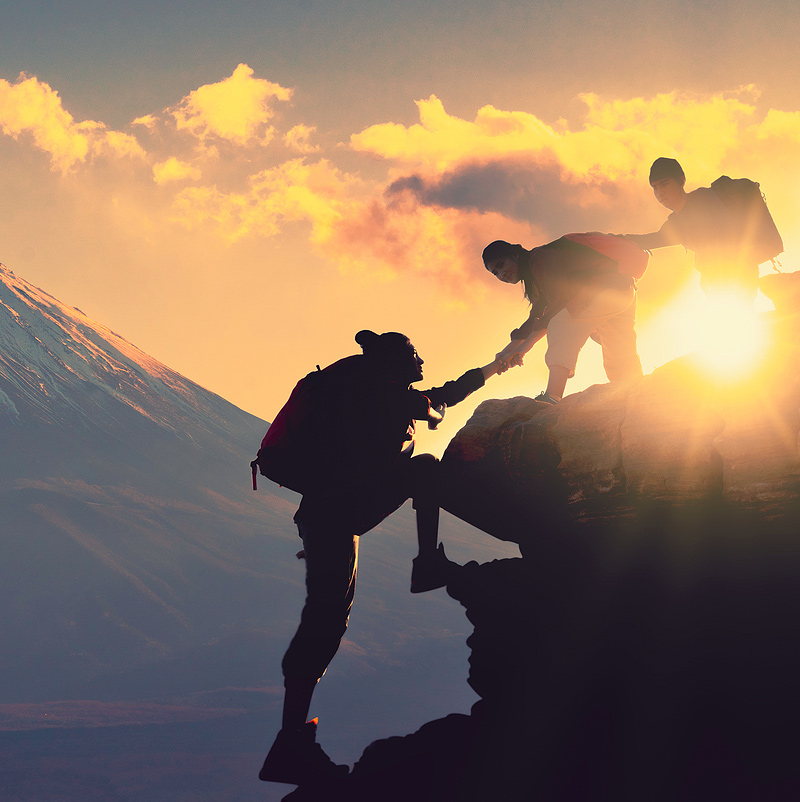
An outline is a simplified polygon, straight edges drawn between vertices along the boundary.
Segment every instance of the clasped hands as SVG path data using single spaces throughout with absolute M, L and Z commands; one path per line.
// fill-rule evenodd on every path
M 495 358 L 498 370 L 497 369 L 498 374 L 502 374 L 512 367 L 523 366 L 525 353 L 523 352 L 519 352 L 509 353 L 499 352 Z

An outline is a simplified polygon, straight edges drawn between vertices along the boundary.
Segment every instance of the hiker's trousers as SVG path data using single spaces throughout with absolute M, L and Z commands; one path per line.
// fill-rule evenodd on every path
M 305 553 L 306 575 L 306 598 L 299 626 L 283 659 L 282 667 L 285 680 L 319 680 L 337 651 L 346 631 L 355 593 L 358 562 L 359 536 L 372 528 L 411 497 L 418 512 L 421 507 L 437 505 L 435 484 L 439 461 L 430 455 L 422 455 L 399 462 L 391 470 L 372 476 L 369 481 L 356 488 L 343 489 L 335 495 L 317 499 L 305 497 L 295 518 Z
M 580 351 L 590 336 L 601 345 L 605 372 L 609 380 L 613 381 L 642 375 L 642 369 L 637 350 L 635 326 L 635 291 L 632 286 L 624 292 L 614 289 L 599 292 L 586 307 L 573 314 L 564 308 L 549 321 L 547 328 L 547 349 L 544 360 L 548 367 L 560 366 L 570 370 L 570 377 L 574 376 L 575 369 Z

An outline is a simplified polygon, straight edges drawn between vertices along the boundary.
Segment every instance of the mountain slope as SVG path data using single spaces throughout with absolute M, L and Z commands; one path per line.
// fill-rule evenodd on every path
M 247 462 L 268 424 L 180 376 L 109 330 L 1 267 L 0 272 L 0 492 L 0 600 L 6 613 L 0 621 L 0 637 L 5 645 L 0 662 L 0 681 L 5 701 L 61 698 L 102 691 L 112 696 L 125 693 L 126 673 L 215 640 L 251 641 L 263 626 L 265 609 L 288 621 L 295 612 L 285 599 L 301 578 L 275 575 L 275 550 L 296 545 L 290 518 L 294 496 L 273 487 L 254 494 L 250 488 Z

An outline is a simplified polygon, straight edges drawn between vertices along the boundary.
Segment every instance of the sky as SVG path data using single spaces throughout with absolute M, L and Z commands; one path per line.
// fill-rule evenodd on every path
M 797 270 L 800 232 L 796 161 L 800 139 L 800 93 L 795 54 L 800 22 L 789 0 L 553 2 L 549 3 L 349 0 L 270 2 L 4 2 L 0 59 L 0 262 L 200 384 L 268 421 L 277 412 L 298 377 L 358 350 L 352 337 L 360 328 L 406 332 L 426 362 L 422 390 L 491 361 L 528 313 L 519 288 L 498 283 L 483 268 L 479 253 L 494 238 L 536 246 L 571 231 L 643 232 L 655 230 L 666 217 L 646 182 L 650 164 L 658 156 L 677 157 L 687 173 L 687 190 L 707 185 L 720 174 L 759 180 L 786 245 L 782 269 Z M 638 289 L 639 350 L 647 371 L 692 348 L 693 325 L 702 314 L 692 256 L 676 248 L 657 251 Z M 420 434 L 421 445 L 439 454 L 478 402 L 487 398 L 537 394 L 546 383 L 542 343 L 525 360 L 450 413 L 440 432 Z M 597 345 L 588 343 L 568 393 L 604 380 Z

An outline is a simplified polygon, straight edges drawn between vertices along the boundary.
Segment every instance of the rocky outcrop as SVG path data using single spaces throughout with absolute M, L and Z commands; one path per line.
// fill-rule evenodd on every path
M 744 382 L 722 381 L 702 372 L 691 356 L 671 362 L 639 380 L 594 386 L 553 406 L 525 398 L 485 401 L 449 446 L 443 461 L 449 476 L 447 509 L 500 538 L 535 547 L 544 524 L 579 531 L 586 527 L 615 530 L 625 521 L 640 522 L 649 514 L 679 514 L 683 508 L 716 506 L 747 515 L 758 513 L 766 520 L 796 516 L 800 485 L 798 438 L 800 431 L 800 382 L 794 344 L 800 326 L 795 318 L 775 320 L 778 346 Z
M 446 474 L 445 507 L 494 536 L 519 543 L 522 558 L 453 567 L 447 593 L 463 605 L 472 625 L 469 683 L 480 697 L 469 716 L 447 717 L 411 735 L 372 744 L 333 798 L 356 800 L 544 800 L 551 802 L 800 799 L 800 769 L 797 762 L 800 656 L 796 633 L 800 624 L 800 381 L 798 377 L 800 321 L 779 309 L 773 320 L 775 347 L 745 384 L 721 383 L 703 374 L 688 358 L 673 362 L 636 381 L 592 387 L 552 407 L 526 398 L 486 401 L 451 443 L 441 463 Z M 294 800 L 318 798 L 302 788 L 290 796 Z

